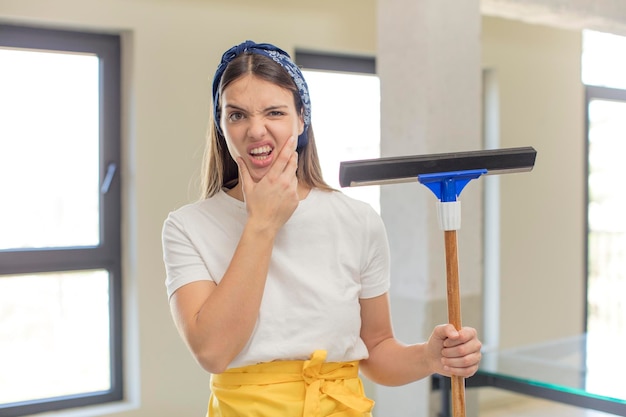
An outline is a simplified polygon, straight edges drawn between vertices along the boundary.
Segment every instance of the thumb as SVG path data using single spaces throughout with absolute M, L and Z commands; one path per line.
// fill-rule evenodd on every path
M 437 327 L 435 331 L 438 338 L 442 340 L 449 339 L 455 339 L 459 337 L 459 333 L 456 329 L 452 324 L 446 324 L 438 326 Z

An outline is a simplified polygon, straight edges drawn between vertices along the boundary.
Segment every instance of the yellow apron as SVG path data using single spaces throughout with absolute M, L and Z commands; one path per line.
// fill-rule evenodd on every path
M 326 351 L 318 350 L 313 353 L 309 361 L 278 361 L 231 369 L 211 376 L 211 393 L 207 417 L 366 417 L 370 417 L 374 402 L 364 396 L 363 386 L 358 374 L 358 361 L 325 363 Z

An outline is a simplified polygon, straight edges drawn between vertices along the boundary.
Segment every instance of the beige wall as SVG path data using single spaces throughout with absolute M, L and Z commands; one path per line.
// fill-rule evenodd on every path
M 498 84 L 500 105 L 500 133 L 501 147 L 532 146 L 538 151 L 535 169 L 532 173 L 501 176 L 501 297 L 500 340 L 502 348 L 575 334 L 583 330 L 584 308 L 584 242 L 585 225 L 584 212 L 584 90 L 580 80 L 581 32 L 531 25 L 503 19 L 483 18 L 483 66 L 495 71 Z
M 500 289 L 499 346 L 503 349 L 576 334 L 583 330 L 584 310 L 584 181 L 584 91 L 580 79 L 581 35 L 579 31 L 558 29 L 485 16 L 482 29 L 483 67 L 491 71 L 498 84 L 500 147 L 533 146 L 537 151 L 536 165 L 531 173 L 505 175 L 500 177 L 501 210 L 500 252 L 501 256 Z M 525 399 L 502 390 L 481 389 L 479 400 L 482 409 Z
M 165 296 L 160 237 L 161 225 L 168 212 L 196 198 L 197 176 L 201 158 L 209 101 L 210 77 L 224 49 L 244 39 L 275 43 L 292 53 L 295 47 L 327 51 L 375 54 L 376 0 L 325 0 L 313 2 L 274 1 L 160 0 L 0 0 L 0 20 L 109 31 L 124 31 L 124 233 L 126 362 L 129 402 L 104 413 L 122 417 L 203 416 L 208 389 L 207 376 L 196 366 L 172 325 Z M 531 26 L 489 17 L 484 22 L 484 65 L 496 69 L 500 83 L 502 147 L 533 145 L 540 151 L 534 173 L 503 178 L 502 224 L 502 345 L 507 346 L 578 332 L 582 325 L 583 154 L 583 100 L 579 79 L 580 38 L 577 33 Z M 86 410 L 80 410 L 81 417 L 91 414 Z

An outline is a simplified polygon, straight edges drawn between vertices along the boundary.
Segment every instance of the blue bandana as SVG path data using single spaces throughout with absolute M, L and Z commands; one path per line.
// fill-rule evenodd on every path
M 218 110 L 219 96 L 219 86 L 224 72 L 229 63 L 244 52 L 248 52 L 263 55 L 271 59 L 282 66 L 293 79 L 298 89 L 303 106 L 304 131 L 298 138 L 298 149 L 303 147 L 308 143 L 307 132 L 311 122 L 311 107 L 308 87 L 299 67 L 294 63 L 286 52 L 273 45 L 265 43 L 261 44 L 248 40 L 231 48 L 223 54 L 221 61 L 214 76 L 212 89 L 213 97 L 213 110 L 215 123 L 218 131 L 223 135 L 221 130 Z

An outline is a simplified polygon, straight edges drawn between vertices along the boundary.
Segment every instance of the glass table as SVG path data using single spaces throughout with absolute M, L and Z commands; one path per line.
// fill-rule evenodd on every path
M 578 336 L 523 347 L 498 351 L 484 352 L 479 370 L 473 377 L 466 379 L 466 387 L 493 387 L 589 409 L 597 410 L 621 416 L 626 416 L 626 334 L 621 336 L 585 334 Z M 441 416 L 449 416 L 449 395 L 445 379 L 435 385 L 444 384 Z

